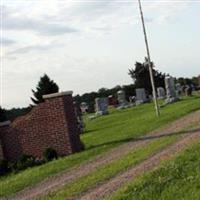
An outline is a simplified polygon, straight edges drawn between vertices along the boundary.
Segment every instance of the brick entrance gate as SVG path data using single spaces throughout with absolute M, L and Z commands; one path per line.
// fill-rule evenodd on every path
M 15 120 L 10 124 L 0 126 L 0 138 L 2 142 L 2 146 L 5 158 L 10 161 L 16 161 L 22 153 L 32 155 L 39 158 L 42 158 L 44 150 L 50 147 L 56 150 L 59 156 L 64 156 L 76 152 L 80 151 L 82 147 L 78 132 L 77 121 L 75 114 L 72 95 L 72 90 L 67 92 L 57 93 L 43 96 L 45 102 L 38 105 L 31 110 L 31 112 L 24 116 L 20 117 Z

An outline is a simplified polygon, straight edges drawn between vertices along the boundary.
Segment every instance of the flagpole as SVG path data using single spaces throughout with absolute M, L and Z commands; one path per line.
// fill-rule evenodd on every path
M 160 110 L 159 109 L 157 96 L 156 92 L 155 83 L 153 75 L 153 71 L 151 63 L 150 53 L 149 48 L 147 37 L 145 25 L 144 20 L 142 8 L 141 2 L 142 1 L 138 0 L 140 13 L 141 17 L 142 24 L 144 36 L 146 47 L 147 55 L 149 70 L 151 83 L 153 92 L 153 96 L 155 107 L 156 113 L 159 118 L 160 114 Z

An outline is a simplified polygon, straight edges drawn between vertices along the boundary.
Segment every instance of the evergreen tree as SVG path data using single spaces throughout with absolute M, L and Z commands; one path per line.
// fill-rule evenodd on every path
M 145 90 L 149 93 L 147 94 L 152 94 L 152 89 L 150 77 L 149 72 L 149 67 L 147 63 L 147 62 L 142 63 L 138 62 L 136 62 L 135 65 L 135 69 L 129 69 L 129 70 L 128 74 L 130 75 L 134 82 L 136 88 L 145 88 Z M 156 88 L 157 87 L 165 87 L 165 81 L 164 83 L 165 75 L 160 72 L 155 70 L 153 62 L 151 64 L 153 67 L 153 74 Z
M 57 84 L 52 80 L 51 81 L 47 74 L 44 74 L 40 79 L 36 88 L 36 90 L 32 90 L 34 97 L 31 97 L 31 101 L 32 100 L 34 104 L 38 104 L 42 102 L 44 102 L 43 95 L 55 93 L 59 91 L 59 88 Z
M 0 106 L 0 122 L 3 122 L 7 120 L 6 111 L 4 108 L 3 110 Z

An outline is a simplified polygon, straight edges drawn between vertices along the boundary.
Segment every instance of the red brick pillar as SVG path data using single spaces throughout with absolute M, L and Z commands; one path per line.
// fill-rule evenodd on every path
M 4 159 L 8 160 L 9 161 L 16 161 L 21 154 L 22 152 L 21 147 L 19 141 L 17 131 L 16 133 L 15 129 L 12 129 L 10 125 L 11 125 L 10 121 L 7 121 L 0 123 L 0 135 L 1 145 L 3 153 Z
M 54 122 L 54 126 L 58 127 L 59 128 L 56 128 L 61 130 L 60 137 L 64 139 L 61 142 L 66 141 L 65 151 L 64 155 L 71 153 L 77 152 L 82 150 L 83 148 L 82 144 L 79 137 L 77 119 L 75 115 L 75 110 L 73 102 L 72 91 L 68 91 L 66 92 L 56 93 L 48 95 L 44 95 L 43 98 L 45 99 L 45 103 L 50 105 L 50 103 L 53 110 L 53 106 L 56 110 L 56 112 L 62 112 L 62 114 L 56 118 L 55 117 L 56 120 Z M 55 114 L 55 112 L 51 111 L 52 114 Z M 56 133 L 56 129 L 54 127 L 55 131 Z M 54 104 L 55 106 L 52 105 Z
M 44 151 L 48 148 L 52 148 L 56 150 L 59 156 L 65 156 L 81 150 L 81 144 L 78 132 L 77 122 L 74 108 L 72 95 L 72 91 L 67 91 L 69 92 L 64 92 L 45 95 L 43 97 L 45 101 L 33 108 L 31 112 L 19 119 L 14 121 L 11 126 L 16 129 L 17 129 L 22 150 L 23 153 L 35 156 L 42 159 Z

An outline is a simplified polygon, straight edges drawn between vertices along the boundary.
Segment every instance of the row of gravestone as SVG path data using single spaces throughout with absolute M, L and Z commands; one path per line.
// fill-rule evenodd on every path
M 136 89 L 136 96 L 134 97 L 129 98 L 130 102 L 127 101 L 125 96 L 126 96 L 124 91 L 122 90 L 118 91 L 117 94 L 117 101 L 114 99 L 112 95 L 108 97 L 100 98 L 96 98 L 95 101 L 95 107 L 96 115 L 104 115 L 108 114 L 108 106 L 110 105 L 114 105 L 118 109 L 122 109 L 130 107 L 144 103 L 149 102 L 152 98 L 151 96 L 147 96 L 144 88 L 140 88 Z M 157 87 L 157 93 L 158 99 L 165 99 L 166 104 L 175 102 L 179 99 L 179 95 L 181 91 L 182 90 L 180 85 L 179 84 L 175 85 L 175 82 L 173 77 L 167 76 L 165 79 L 165 89 L 161 87 Z
M 113 105 L 114 106 L 118 108 L 116 109 L 123 109 L 131 107 L 135 104 L 133 104 L 133 101 L 129 102 L 126 100 L 126 96 L 124 91 L 122 90 L 121 90 L 117 92 L 117 101 L 114 101 L 114 99 L 112 96 L 101 98 L 96 98 L 95 101 L 95 107 L 96 115 L 104 115 L 108 114 L 108 107 L 109 105 Z M 136 97 L 134 98 L 136 105 L 149 101 L 146 95 L 144 88 L 138 88 L 140 89 L 136 89 Z

